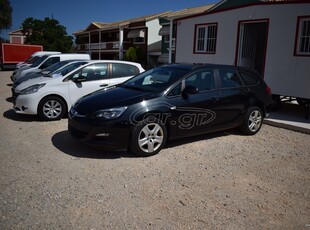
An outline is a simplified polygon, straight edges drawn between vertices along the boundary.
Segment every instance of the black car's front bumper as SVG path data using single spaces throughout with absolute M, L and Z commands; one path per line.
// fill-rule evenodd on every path
M 129 143 L 130 139 L 130 135 L 132 126 L 128 122 L 124 121 L 110 121 L 98 123 L 86 117 L 72 117 L 69 113 L 68 124 L 68 129 L 70 134 L 75 138 L 79 139 L 87 144 L 106 150 L 114 150 L 112 151 L 121 150 L 127 150 Z

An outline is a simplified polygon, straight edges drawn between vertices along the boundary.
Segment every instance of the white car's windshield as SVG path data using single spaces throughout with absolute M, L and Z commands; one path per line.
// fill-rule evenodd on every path
M 86 61 L 80 61 L 82 62 L 77 62 L 71 63 L 61 68 L 56 70 L 57 71 L 52 72 L 52 75 L 59 75 L 63 76 L 77 68 L 87 63 Z

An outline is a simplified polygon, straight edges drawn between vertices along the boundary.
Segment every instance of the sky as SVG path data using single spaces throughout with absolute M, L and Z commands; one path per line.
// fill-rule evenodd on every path
M 114 22 L 133 18 L 143 16 L 170 11 L 175 11 L 219 2 L 219 0 L 25 0 L 10 0 L 11 6 L 13 10 L 12 15 L 12 25 L 10 31 L 3 30 L 0 35 L 2 38 L 9 39 L 8 33 L 21 28 L 21 24 L 26 18 L 31 17 L 35 19 L 44 20 L 45 17 L 53 18 L 59 21 L 59 24 L 65 27 L 68 35 L 72 35 L 73 32 L 84 29 L 92 22 Z

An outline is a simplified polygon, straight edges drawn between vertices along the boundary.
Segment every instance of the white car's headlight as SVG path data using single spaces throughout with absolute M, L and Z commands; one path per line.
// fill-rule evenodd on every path
M 98 118 L 102 118 L 110 120 L 111 119 L 115 119 L 119 117 L 124 113 L 127 108 L 128 107 L 119 107 L 117 108 L 113 108 L 104 110 L 100 110 L 95 113 L 95 117 Z
M 38 90 L 44 86 L 45 86 L 45 83 L 41 84 L 39 84 L 33 85 L 22 90 L 21 90 L 19 94 L 23 95 L 28 94 L 36 93 Z

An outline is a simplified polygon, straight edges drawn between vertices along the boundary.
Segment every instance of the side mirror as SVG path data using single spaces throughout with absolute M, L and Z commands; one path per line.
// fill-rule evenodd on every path
M 75 82 L 81 82 L 86 81 L 86 78 L 82 75 L 76 74 L 72 77 L 72 81 Z
M 198 94 L 199 92 L 198 88 L 195 87 L 191 85 L 187 85 L 189 86 L 186 86 L 182 92 L 182 96 L 185 98 L 187 98 L 189 95 Z

